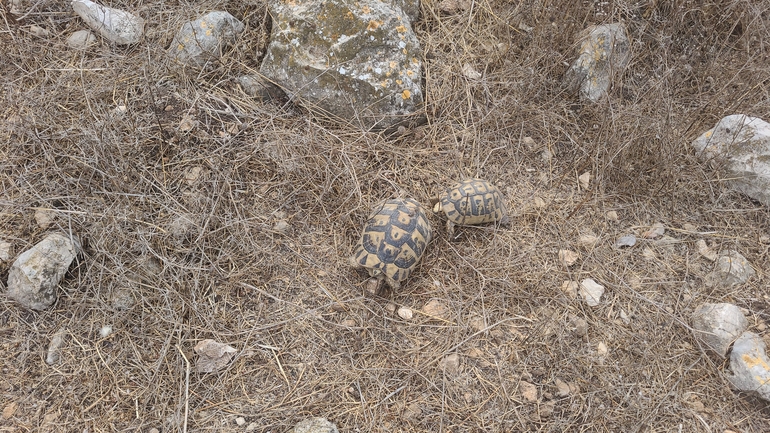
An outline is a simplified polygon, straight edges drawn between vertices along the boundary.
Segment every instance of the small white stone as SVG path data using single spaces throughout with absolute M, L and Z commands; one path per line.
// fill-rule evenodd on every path
M 561 286 L 561 290 L 569 297 L 574 299 L 578 296 L 579 283 L 575 281 L 564 281 Z
M 105 338 L 112 334 L 113 329 L 111 325 L 106 325 L 102 327 L 101 327 L 99 331 L 99 334 L 101 338 Z
M 661 236 L 665 234 L 665 226 L 661 223 L 656 223 L 651 226 L 651 228 L 644 232 L 643 237 L 649 239 L 653 239 Z
M 277 221 L 273 228 L 276 231 L 280 233 L 284 233 L 288 230 L 290 226 L 288 222 L 284 220 Z
M 34 214 L 34 217 L 39 227 L 44 230 L 50 227 L 55 217 L 55 212 L 48 209 L 37 209 Z
M 73 33 L 67 38 L 66 42 L 67 46 L 73 49 L 77 50 L 81 50 L 86 48 L 96 43 L 97 41 L 96 37 L 91 31 L 87 30 L 80 30 Z
M 565 266 L 569 267 L 575 264 L 579 258 L 579 254 L 574 251 L 562 249 L 563 250 L 559 250 L 558 255 L 559 261 Z
M 259 426 L 259 424 L 255 422 L 253 422 L 249 424 L 245 429 L 246 432 L 251 432 L 256 431 Z
M 587 248 L 593 248 L 599 241 L 601 239 L 592 232 L 588 232 L 580 235 L 578 242 L 581 245 Z
M 413 316 L 413 310 L 407 307 L 400 307 L 397 311 L 398 316 L 405 320 L 411 320 Z
M 748 327 L 748 321 L 737 305 L 726 303 L 713 304 L 708 303 L 700 306 L 695 310 L 692 316 L 692 327 L 695 337 L 705 345 L 705 346 L 721 356 L 725 357 L 733 341 L 741 335 Z
M 12 258 L 11 254 L 12 248 L 12 244 L 8 242 L 4 241 L 0 241 L 0 261 L 4 262 L 8 262 Z
M 585 172 L 578 177 L 578 179 L 580 186 L 583 190 L 587 190 L 590 186 L 591 174 L 590 172 Z
M 52 365 L 58 362 L 60 357 L 60 350 L 64 342 L 66 334 L 65 328 L 60 328 L 54 335 L 51 340 L 47 351 L 46 362 L 48 365 Z
M 597 354 L 600 356 L 606 356 L 609 352 L 608 348 L 604 342 L 599 342 L 597 345 Z
M 29 30 L 32 35 L 39 37 L 46 37 L 50 35 L 49 31 L 39 26 L 35 25 L 31 25 Z
M 708 246 L 705 240 L 701 239 L 696 242 L 696 245 L 698 249 L 699 254 L 705 258 L 711 261 L 716 261 L 718 257 L 718 253 Z
M 604 286 L 601 285 L 592 279 L 585 279 L 581 281 L 579 290 L 580 294 L 585 300 L 588 305 L 592 307 L 600 305 L 601 298 L 605 290 Z
M 446 356 L 440 361 L 440 365 L 441 369 L 449 373 L 457 373 L 459 370 L 460 362 L 460 358 L 459 354 L 454 353 Z
M 242 426 L 245 425 L 246 421 L 245 418 L 241 417 L 237 417 L 235 420 L 235 421 L 238 426 Z
M 536 143 L 534 139 L 529 136 L 527 136 L 522 139 L 522 144 L 523 144 L 530 150 L 535 150 Z
M 613 210 L 614 211 L 607 211 L 605 215 L 608 220 L 617 222 L 618 220 L 619 222 L 619 217 L 617 212 Z

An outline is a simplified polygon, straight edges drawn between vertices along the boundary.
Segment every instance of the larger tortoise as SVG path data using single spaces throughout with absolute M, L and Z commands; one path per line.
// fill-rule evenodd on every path
M 462 180 L 444 191 L 432 210 L 437 213 L 443 211 L 447 218 L 447 230 L 451 236 L 454 232 L 454 226 L 459 225 L 472 225 L 495 222 L 506 224 L 508 220 L 506 204 L 502 195 L 496 187 L 485 180 L 474 178 Z
M 386 281 L 391 288 L 397 291 L 401 282 L 408 278 L 421 258 L 432 237 L 431 225 L 422 206 L 413 199 L 391 199 L 383 202 L 376 206 L 364 226 L 360 241 L 349 260 L 354 267 L 367 269 L 370 275 Z

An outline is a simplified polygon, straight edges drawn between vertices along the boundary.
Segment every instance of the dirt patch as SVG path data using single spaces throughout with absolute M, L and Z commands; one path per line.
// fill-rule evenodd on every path
M 83 27 L 65 2 L 43 1 L 21 20 L 0 8 L 0 66 L 0 236 L 18 255 L 54 229 L 78 234 L 85 250 L 60 287 L 58 304 L 40 314 L 20 309 L 4 296 L 0 301 L 0 383 L 1 427 L 15 431 L 182 431 L 186 420 L 188 431 L 242 431 L 235 418 L 258 423 L 256 431 L 286 431 L 303 417 L 324 416 L 346 431 L 768 431 L 770 413 L 765 402 L 732 391 L 719 373 L 721 361 L 701 352 L 688 327 L 689 314 L 702 302 L 732 302 L 750 310 L 750 328 L 767 326 L 769 301 L 764 271 L 770 264 L 769 211 L 724 187 L 719 174 L 696 160 L 688 143 L 726 114 L 742 113 L 766 118 L 770 112 L 767 75 L 770 1 L 477 2 L 451 16 L 441 12 L 436 2 L 425 2 L 416 28 L 425 52 L 427 124 L 393 138 L 324 122 L 289 104 L 254 102 L 234 82 L 257 68 L 269 35 L 265 2 L 111 2 L 147 20 L 146 40 L 128 49 L 100 43 L 83 52 L 66 49 L 66 36 Z M 365 296 L 365 277 L 346 262 L 371 206 L 383 198 L 408 195 L 426 204 L 445 186 L 470 175 L 492 180 L 509 199 L 511 227 L 457 228 L 458 239 L 450 241 L 439 216 L 432 216 L 437 236 L 409 281 L 386 299 Z M 588 25 L 625 20 L 632 40 L 632 62 L 604 104 L 582 106 L 561 81 L 576 52 L 573 36 Z M 215 9 L 225 9 L 248 25 L 245 35 L 214 68 L 195 75 L 170 66 L 164 50 L 182 23 Z M 708 287 L 704 282 L 714 264 L 698 254 L 698 240 L 740 252 L 756 267 L 757 275 L 741 288 Z M 232 364 L 215 374 L 186 373 L 196 343 L 209 338 L 238 349 Z M 600 305 L 592 308 L 562 289 L 563 283 L 588 278 L 606 287 Z M 48 342 L 61 328 L 65 331 L 57 365 L 45 364 Z M 656 222 L 675 240 L 663 244 L 641 237 Z M 55 216 L 46 232 L 35 223 L 37 209 L 53 209 Z M 629 233 L 641 238 L 633 248 L 615 249 L 615 240 Z M 570 268 L 559 261 L 558 250 L 572 250 L 580 256 Z M 444 307 L 441 317 L 420 313 L 434 299 Z M 50 37 L 35 37 L 28 28 L 34 24 L 49 30 Z M 415 312 L 408 321 L 397 314 L 400 306 Z M 0 279 L 5 285 L 9 263 L 1 264 Z M 589 171 L 587 189 L 578 178 Z

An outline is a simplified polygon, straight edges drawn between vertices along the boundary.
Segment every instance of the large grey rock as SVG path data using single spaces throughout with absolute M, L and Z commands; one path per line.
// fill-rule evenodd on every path
M 695 310 L 692 316 L 692 327 L 695 337 L 710 349 L 718 354 L 722 357 L 725 357 L 731 344 L 747 329 L 748 322 L 738 306 L 727 303 L 714 304 L 708 303 L 700 306 Z
M 385 129 L 412 120 L 419 120 L 421 116 L 413 116 L 423 108 L 421 47 L 412 29 L 410 16 L 399 5 L 379 0 L 307 0 L 300 2 L 288 2 L 273 0 L 269 4 L 273 22 L 271 40 L 260 70 L 264 76 L 284 89 L 292 99 L 319 115 L 358 124 L 365 128 Z M 404 1 L 395 3 L 411 4 L 416 2 Z
M 770 206 L 770 124 L 761 119 L 740 114 L 723 117 L 712 129 L 705 132 L 692 143 L 700 159 L 709 162 L 714 166 L 725 170 L 725 178 L 730 179 L 727 184 L 733 189 L 743 193 L 759 201 L 766 206 Z
M 580 44 L 578 57 L 566 73 L 565 82 L 571 91 L 578 91 L 582 100 L 597 102 L 607 95 L 613 78 L 621 73 L 628 64 L 630 59 L 630 42 L 625 25 L 617 23 L 587 27 L 578 37 Z
M 338 430 L 335 424 L 324 418 L 318 417 L 304 420 L 295 425 L 291 433 L 338 433 Z
M 193 21 L 185 23 L 174 38 L 168 50 L 171 56 L 176 60 L 190 65 L 203 66 L 210 60 L 219 58 L 227 44 L 234 42 L 236 38 L 244 29 L 244 24 L 229 13 L 224 11 L 213 11 Z
M 730 369 L 733 374 L 727 378 L 735 388 L 742 391 L 757 393 L 761 398 L 770 401 L 770 360 L 766 353 L 766 345 L 760 336 L 751 332 L 745 332 L 735 341 L 730 360 Z
M 144 31 L 144 20 L 128 12 L 118 9 L 103 6 L 88 0 L 73 0 L 71 4 L 74 10 L 89 27 L 108 40 L 117 44 L 127 45 L 139 42 Z
M 41 310 L 52 305 L 57 299 L 56 288 L 75 257 L 80 247 L 67 236 L 55 233 L 49 235 L 39 243 L 21 254 L 11 266 L 8 277 L 8 296 L 25 307 L 37 310 Z

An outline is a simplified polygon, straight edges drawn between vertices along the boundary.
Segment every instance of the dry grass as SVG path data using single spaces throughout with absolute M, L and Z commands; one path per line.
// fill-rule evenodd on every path
M 768 323 L 768 210 L 726 189 L 718 176 L 695 159 L 688 143 L 723 116 L 739 112 L 768 118 L 769 1 L 642 1 L 572 2 L 477 0 L 471 10 L 452 16 L 440 15 L 436 1 L 424 2 L 417 31 L 426 51 L 427 124 L 394 139 L 315 121 L 301 108 L 252 101 L 233 83 L 236 76 L 256 69 L 267 40 L 265 2 L 111 2 L 147 18 L 147 40 L 131 49 L 98 45 L 81 54 L 64 48 L 66 35 L 82 27 L 65 2 L 41 0 L 21 23 L 0 7 L 0 183 L 0 235 L 19 253 L 45 236 L 32 217 L 36 208 L 56 210 L 55 229 L 80 235 L 86 251 L 64 279 L 56 307 L 40 313 L 25 311 L 4 297 L 0 302 L 0 405 L 18 405 L 10 418 L 0 418 L 0 431 L 183 431 L 245 431 L 233 421 L 241 415 L 260 432 L 281 432 L 307 416 L 326 416 L 344 431 L 451 431 L 766 432 L 770 427 L 768 403 L 731 391 L 720 373 L 725 363 L 701 351 L 686 326 L 693 307 L 703 302 L 733 302 L 750 310 L 752 326 Z M 494 180 L 508 196 L 514 217 L 511 228 L 463 228 L 453 243 L 442 229 L 410 281 L 389 299 L 364 297 L 364 275 L 350 269 L 346 261 L 370 206 L 385 196 L 409 195 L 425 203 L 446 183 L 472 174 Z M 564 89 L 561 79 L 575 52 L 573 36 L 589 24 L 625 20 L 633 39 L 633 61 L 607 103 L 586 107 Z M 163 51 L 182 22 L 214 9 L 226 9 L 249 25 L 246 35 L 215 69 L 194 75 L 170 67 Z M 712 265 L 696 253 L 699 238 L 741 252 L 755 265 L 759 275 L 741 288 L 707 288 L 703 282 Z M 238 348 L 238 358 L 223 372 L 186 376 L 185 356 L 194 362 L 193 345 L 208 337 Z M 668 249 L 645 242 L 630 251 L 611 248 L 618 235 L 641 232 L 654 222 L 663 222 L 680 242 Z M 607 286 L 603 305 L 593 309 L 561 292 L 561 282 L 589 277 Z M 434 298 L 450 307 L 445 321 L 418 314 L 407 322 L 388 310 L 388 302 L 418 310 Z M 50 338 L 62 327 L 67 336 L 60 363 L 50 367 L 43 362 Z M 582 259 L 569 270 L 557 263 L 558 249 L 579 250 Z M 537 385 L 540 401 L 528 403 L 518 389 L 521 380 Z M 440 361 L 452 352 L 462 356 L 459 372 L 444 371 Z M 485 74 L 482 80 L 470 81 L 460 72 L 466 62 Z M 579 235 L 591 231 L 602 239 L 594 248 L 579 245 Z M 579 388 L 565 398 L 556 395 L 556 378 Z M 588 192 L 579 189 L 576 177 L 588 170 L 594 179 Z M 114 308 L 114 296 L 129 296 L 135 303 L 127 311 Z M 50 30 L 51 36 L 39 39 L 28 32 L 32 23 Z M 179 128 L 186 115 L 198 123 L 189 132 Z M 285 233 L 273 228 L 282 217 L 291 224 Z M 588 325 L 585 336 L 572 331 L 581 319 Z M 99 328 L 112 324 L 115 333 L 101 339 Z M 203 169 L 196 181 L 186 178 L 195 166 Z M 596 353 L 600 341 L 610 350 L 604 358 Z M 534 28 L 530 33 L 516 27 L 520 19 Z M 0 280 L 7 280 L 8 263 L 0 265 Z M 526 136 L 534 137 L 535 148 L 521 144 Z M 617 211 L 620 221 L 607 220 L 607 211 Z

